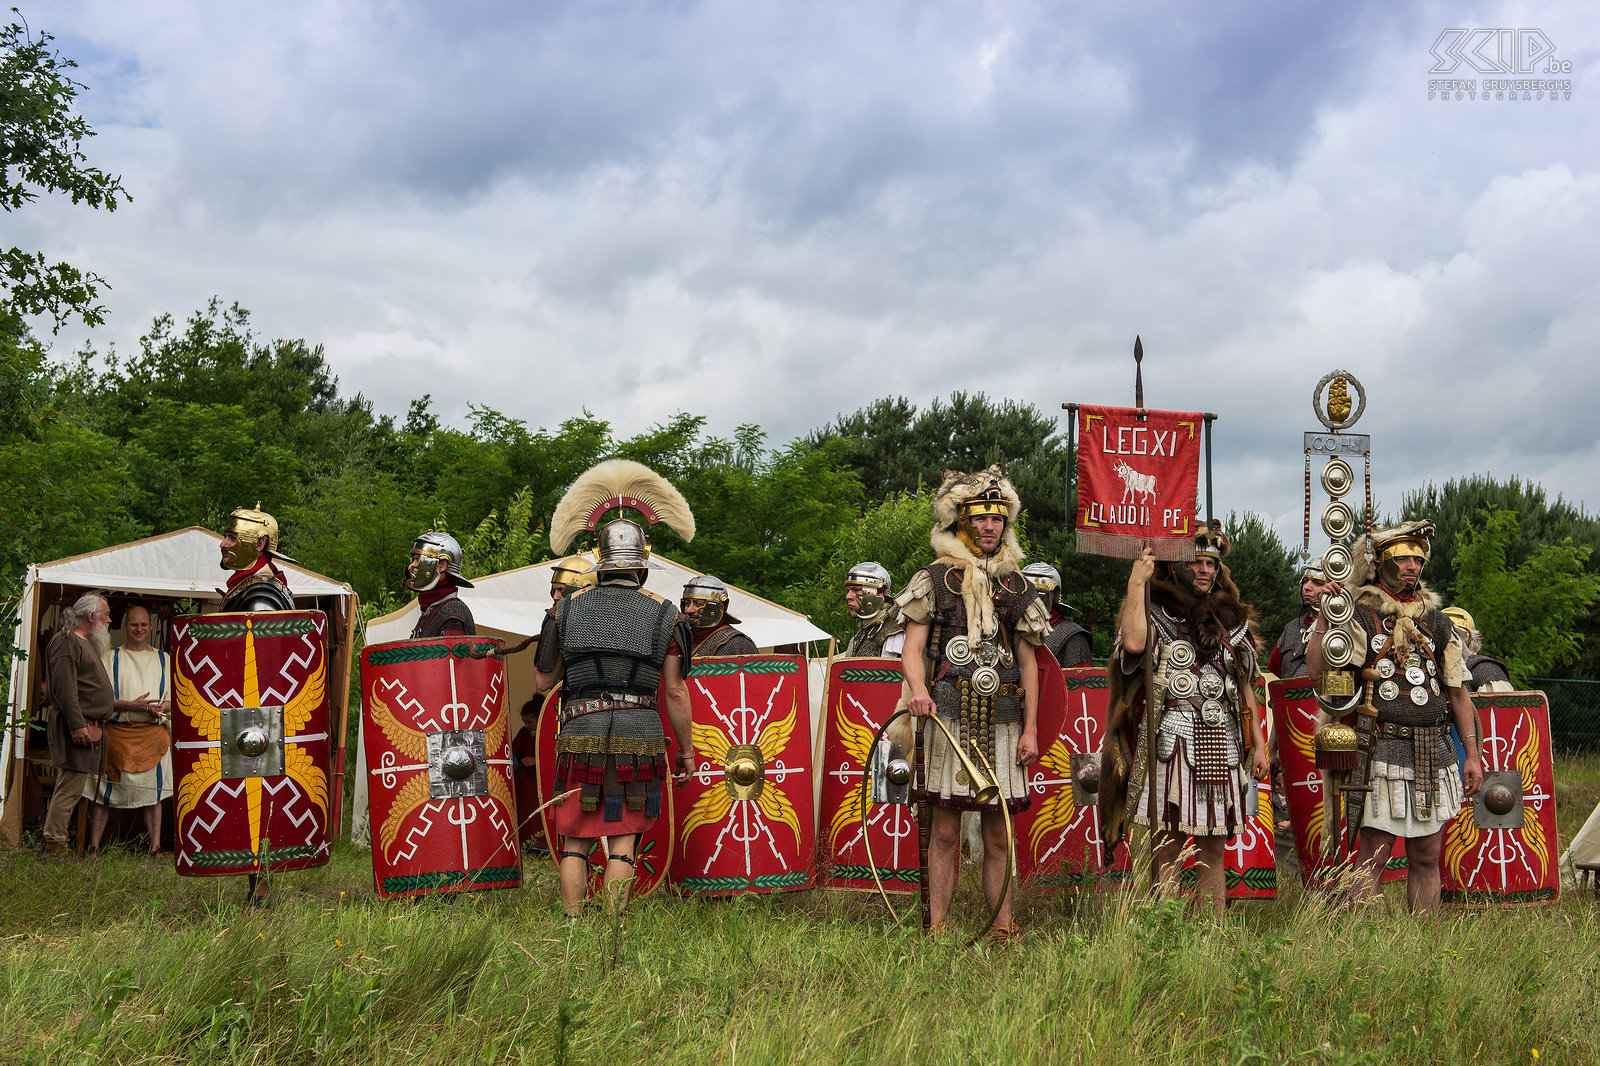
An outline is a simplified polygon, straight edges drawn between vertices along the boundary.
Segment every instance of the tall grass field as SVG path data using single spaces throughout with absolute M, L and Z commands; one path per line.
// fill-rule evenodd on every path
M 0 1063 L 553 1063 L 616 1066 L 625 1063 L 1001 1064 L 1006 1063 L 1595 1063 L 1600 1057 L 1600 904 L 1568 888 L 1555 905 L 1447 909 L 1427 921 L 1406 916 L 1398 886 L 1379 907 L 1345 910 L 1286 885 L 1277 901 L 1234 904 L 1221 928 L 1187 915 L 1183 903 L 1118 890 L 1027 893 L 1018 906 L 1025 936 L 1006 946 L 922 935 L 912 911 L 898 927 L 872 898 L 819 891 L 717 900 L 659 897 L 635 903 L 618 922 L 597 908 L 573 923 L 561 920 L 550 861 L 530 858 L 522 890 L 383 902 L 372 894 L 368 853 L 340 845 L 329 866 L 276 878 L 271 911 L 244 910 L 242 879 L 178 879 L 168 863 L 114 850 L 95 860 L 43 861 L 33 849 L 0 852 L 4 908 Z M 1557 799 L 1563 845 L 1600 798 L 1600 757 L 1559 759 Z M 984 915 L 969 866 L 958 903 L 974 931 Z

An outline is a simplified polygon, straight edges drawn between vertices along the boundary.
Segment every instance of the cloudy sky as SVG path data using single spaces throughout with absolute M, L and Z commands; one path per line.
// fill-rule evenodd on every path
M 780 442 L 886 394 L 923 402 L 961 387 L 1039 403 L 1131 401 L 1131 340 L 1143 334 L 1149 405 L 1215 411 L 1218 507 L 1260 510 L 1298 542 L 1302 431 L 1315 427 L 1308 395 L 1325 370 L 1344 366 L 1367 384 L 1379 501 L 1393 508 L 1405 487 L 1474 470 L 1530 477 L 1592 508 L 1600 503 L 1600 449 L 1592 427 L 1600 391 L 1600 21 L 1589 4 L 982 3 L 534 2 L 244 4 L 53 0 L 22 12 L 80 64 L 92 162 L 123 177 L 135 203 L 109 216 L 45 202 L 7 218 L 13 241 L 100 271 L 113 285 L 95 347 L 131 350 L 156 313 L 185 317 L 215 295 L 250 307 L 260 334 L 323 343 L 344 387 L 399 415 L 423 391 L 458 425 L 472 402 L 550 427 L 576 412 L 574 396 L 626 435 L 682 410 L 709 416 L 714 432 L 757 421 Z M 1429 99 L 1429 78 L 1493 78 L 1502 39 L 1480 34 L 1452 54 L 1447 29 L 1521 29 L 1538 67 L 1570 62 L 1570 92 L 1552 99 Z

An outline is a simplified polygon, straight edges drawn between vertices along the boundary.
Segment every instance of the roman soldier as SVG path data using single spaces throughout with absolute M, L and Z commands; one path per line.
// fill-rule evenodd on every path
M 1225 905 L 1225 842 L 1244 826 L 1258 797 L 1255 781 L 1266 776 L 1270 766 L 1252 689 L 1257 667 L 1252 607 L 1243 603 L 1224 560 L 1232 545 L 1217 521 L 1196 535 L 1193 562 L 1158 562 L 1148 546 L 1134 562 L 1108 667 L 1110 684 L 1106 727 L 1102 748 L 1101 830 L 1106 861 L 1128 832 L 1128 807 L 1133 806 L 1133 821 L 1152 828 L 1152 886 L 1176 892 L 1182 853 L 1191 834 L 1196 852 L 1197 893 L 1220 919 Z
M 694 760 L 689 696 L 686 681 L 692 657 L 691 637 L 675 606 L 643 588 L 647 569 L 655 568 L 645 527 L 625 518 L 598 526 L 606 512 L 625 506 L 654 523 L 664 521 L 687 541 L 695 534 L 693 516 L 680 493 L 664 479 L 639 463 L 613 459 L 582 474 L 562 498 L 551 521 L 551 545 L 560 552 L 583 530 L 598 531 L 596 584 L 562 598 L 543 622 L 536 657 L 536 685 L 541 692 L 563 684 L 554 786 L 557 797 L 575 788 L 579 794 L 553 805 L 553 827 L 560 836 L 560 890 L 565 914 L 580 914 L 588 886 L 587 857 L 595 839 L 604 837 L 607 860 L 606 883 L 620 907 L 626 900 L 640 838 L 662 813 L 667 747 L 657 695 L 663 695 L 678 745 L 677 771 L 686 776 Z
M 581 589 L 595 584 L 597 571 L 593 569 L 594 560 L 581 556 L 574 556 L 561 560 L 551 569 L 550 594 L 553 605 L 565 597 Z
M 221 545 L 221 569 L 234 571 L 223 592 L 222 612 L 280 611 L 293 609 L 293 599 L 284 576 L 275 564 L 275 560 L 290 562 L 294 560 L 278 551 L 279 543 L 278 523 L 272 515 L 260 510 L 259 501 L 255 509 L 237 508 L 226 517 Z
M 1009 898 L 999 898 L 1009 858 L 1006 827 L 1000 801 L 1014 812 L 1027 806 L 1023 768 L 1038 758 L 1038 675 L 1034 649 L 1045 641 L 1050 631 L 1048 607 L 1019 570 L 1022 554 L 1014 529 L 1021 510 L 1018 494 L 998 463 L 976 474 L 947 471 L 934 499 L 935 522 L 930 539 L 937 561 L 918 570 L 894 604 L 907 624 L 902 660 L 907 708 L 914 717 L 940 716 L 977 767 L 992 766 L 1002 800 L 980 804 L 974 783 L 941 729 L 927 728 L 924 778 L 929 812 L 927 865 L 930 928 L 944 927 L 957 881 L 962 810 L 980 810 L 983 851 L 983 884 L 995 917 L 992 934 L 1002 939 L 1016 935 Z
M 1483 636 L 1476 628 L 1474 618 L 1464 609 L 1458 606 L 1444 609 L 1442 613 L 1451 620 L 1464 647 L 1464 665 L 1469 674 L 1466 685 L 1469 692 L 1490 691 L 1508 692 L 1514 690 L 1508 670 L 1503 662 L 1482 654 Z
M 1357 895 L 1367 899 L 1379 898 L 1381 876 L 1397 836 L 1406 838 L 1408 904 L 1413 912 L 1426 913 L 1438 905 L 1440 897 L 1440 861 L 1444 829 L 1483 780 L 1473 703 L 1465 687 L 1468 676 L 1463 660 L 1462 643 L 1450 619 L 1438 609 L 1438 598 L 1421 580 L 1435 528 L 1431 521 L 1416 520 L 1373 530 L 1353 545 L 1354 567 L 1346 585 L 1355 605 L 1352 627 L 1365 656 L 1362 672 L 1372 721 L 1358 723 L 1357 774 L 1372 790 L 1368 797 L 1352 792 L 1346 804 L 1347 823 L 1357 834 L 1357 866 L 1363 879 Z M 1310 633 L 1307 656 L 1310 673 L 1320 675 L 1326 665 L 1322 654 L 1323 620 Z M 1459 770 L 1449 733 L 1452 718 L 1467 752 Z
M 417 593 L 421 613 L 410 635 L 411 639 L 477 635 L 472 612 L 456 593 L 458 589 L 475 587 L 462 574 L 462 550 L 454 537 L 442 531 L 426 531 L 414 539 L 406 572 L 405 587 Z
M 1306 643 L 1310 629 L 1318 615 L 1318 603 L 1323 593 L 1333 587 L 1327 580 L 1319 556 L 1308 561 L 1302 569 L 1300 588 L 1302 600 L 1302 614 L 1287 623 L 1269 658 L 1268 671 L 1279 678 L 1306 677 L 1308 672 L 1305 657 Z
M 733 626 L 740 621 L 728 613 L 729 594 L 726 585 L 719 579 L 707 573 L 691 578 L 683 587 L 680 609 L 692 626 L 694 643 L 693 653 L 696 658 L 720 656 L 754 655 L 759 651 L 754 641 Z
M 1039 562 L 1026 565 L 1022 572 L 1040 593 L 1049 606 L 1051 630 L 1045 644 L 1061 667 L 1092 666 L 1092 650 L 1090 634 L 1085 628 L 1068 618 L 1066 612 L 1071 609 L 1060 597 L 1061 578 L 1058 570 L 1048 563 Z
M 892 578 L 887 569 L 877 562 L 867 561 L 852 567 L 845 577 L 845 602 L 850 613 L 857 621 L 858 628 L 851 637 L 843 653 L 844 657 L 874 657 L 884 655 L 897 656 L 903 644 L 904 622 L 892 608 Z

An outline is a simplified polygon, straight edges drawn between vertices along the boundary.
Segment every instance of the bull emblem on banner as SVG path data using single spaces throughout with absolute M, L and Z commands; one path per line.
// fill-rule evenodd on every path
M 1157 484 L 1155 475 L 1142 473 L 1134 469 L 1124 460 L 1118 460 L 1113 469 L 1125 484 L 1125 490 L 1120 503 L 1136 502 L 1141 503 L 1154 502 Z M 1141 497 L 1136 501 L 1135 496 Z

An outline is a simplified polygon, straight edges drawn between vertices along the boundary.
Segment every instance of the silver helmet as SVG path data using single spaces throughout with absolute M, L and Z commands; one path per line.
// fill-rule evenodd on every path
M 851 610 L 852 615 L 862 622 L 873 622 L 881 618 L 887 609 L 889 599 L 892 594 L 892 577 L 886 568 L 874 561 L 867 561 L 856 564 L 847 574 L 844 581 L 848 593 L 854 591 L 855 603 Z
M 1029 564 L 1022 568 L 1022 573 L 1025 578 L 1049 598 L 1051 594 L 1058 593 L 1061 585 L 1061 579 L 1059 571 L 1048 563 L 1039 562 Z
M 617 519 L 600 528 L 595 553 L 598 560 L 590 570 L 602 572 L 619 570 L 660 569 L 662 565 L 651 560 L 651 551 L 648 537 L 643 527 L 629 519 Z
M 427 591 L 436 587 L 443 576 L 449 575 L 456 586 L 468 588 L 474 587 L 462 574 L 462 550 L 454 537 L 442 531 L 427 531 L 414 538 L 406 573 L 405 587 L 413 591 Z
M 740 621 L 727 612 L 729 593 L 725 584 L 715 576 L 703 574 L 692 578 L 684 585 L 680 602 L 680 609 L 696 628 L 704 629 L 713 627 L 724 622 L 735 623 Z

